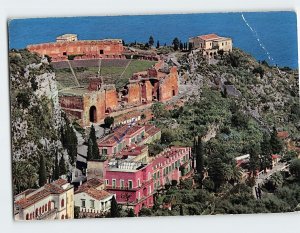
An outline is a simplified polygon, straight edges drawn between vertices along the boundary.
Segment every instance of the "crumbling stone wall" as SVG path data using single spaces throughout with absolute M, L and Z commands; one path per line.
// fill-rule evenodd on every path
M 139 82 L 135 83 L 132 83 L 127 85 L 128 87 L 128 104 L 139 103 L 141 103 L 141 88 Z
M 159 87 L 159 101 L 163 101 L 162 102 L 169 100 L 174 96 L 178 95 L 178 79 L 177 66 L 176 68 L 175 66 L 170 69 L 170 72 L 164 79 L 160 80 Z
M 118 96 L 117 92 L 115 88 L 110 88 L 112 89 L 107 89 L 106 92 L 105 101 L 106 109 L 109 113 L 109 110 L 114 110 L 118 108 Z
M 124 50 L 121 40 L 97 40 L 91 41 L 87 40 L 85 41 L 59 42 L 38 44 L 32 45 L 27 46 L 27 49 L 32 52 L 35 52 L 41 55 L 47 55 L 53 58 L 54 61 L 66 60 L 68 55 L 84 55 L 81 57 L 85 59 L 100 58 L 119 58 L 123 57 L 122 54 Z

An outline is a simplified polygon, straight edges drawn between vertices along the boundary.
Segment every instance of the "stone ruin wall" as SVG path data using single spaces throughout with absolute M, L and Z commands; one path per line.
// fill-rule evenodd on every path
M 136 83 L 132 83 L 127 85 L 128 89 L 128 104 L 141 103 L 141 90 L 140 83 L 138 82 Z
M 160 81 L 159 90 L 159 101 L 163 102 L 169 100 L 174 96 L 178 95 L 178 77 L 177 66 L 176 68 L 175 66 L 170 69 L 170 73 L 163 79 Z
M 103 41 L 99 40 L 97 41 L 85 41 L 63 42 L 59 42 L 47 43 L 32 45 L 27 46 L 27 49 L 31 52 L 35 52 L 41 55 L 47 55 L 51 57 L 54 61 L 58 61 L 67 60 L 67 55 L 77 55 L 81 54 L 86 55 L 82 58 L 88 59 L 101 57 L 106 58 L 121 58 L 124 50 L 122 43 L 115 41 Z M 103 54 L 100 54 L 101 49 L 103 52 Z
M 106 110 L 108 109 L 115 110 L 117 109 L 119 105 L 118 104 L 118 96 L 117 92 L 115 88 L 107 90 L 106 91 L 105 99 L 106 103 L 105 101 Z

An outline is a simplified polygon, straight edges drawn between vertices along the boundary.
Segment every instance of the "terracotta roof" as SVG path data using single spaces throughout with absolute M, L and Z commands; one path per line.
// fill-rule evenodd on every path
M 51 194 L 52 193 L 45 189 L 43 189 L 38 192 L 27 198 L 26 197 L 19 200 L 14 203 L 20 207 L 20 208 L 24 209 L 28 207 L 45 198 Z
M 284 139 L 288 138 L 289 134 L 288 131 L 281 131 L 277 133 L 277 137 L 282 138 L 280 139 Z
M 67 180 L 63 179 L 59 179 L 57 180 L 52 183 L 60 186 L 62 186 L 68 183 Z
M 29 190 L 22 193 L 25 194 L 25 197 L 24 197 L 14 203 L 24 209 L 25 208 L 34 204 L 52 194 L 60 194 L 65 192 L 67 190 L 64 190 L 61 186 L 68 183 L 66 180 L 62 179 L 59 179 L 49 184 L 45 184 L 44 186 L 39 189 L 32 191 L 34 190 Z M 18 196 L 17 194 L 16 197 Z
M 125 125 L 115 129 L 115 130 L 112 134 L 105 138 L 98 141 L 98 145 L 100 146 L 113 145 L 121 141 L 126 137 L 129 137 L 133 135 L 138 131 L 142 129 L 145 126 L 133 125 Z
M 77 193 L 85 191 L 89 189 L 90 188 L 95 188 L 95 189 L 104 183 L 103 182 L 103 181 L 97 178 L 94 178 L 90 179 L 86 182 L 82 184 L 82 185 L 78 187 L 78 190 L 74 193 Z
M 220 36 L 219 36 L 215 34 L 208 34 L 206 35 L 202 35 L 197 37 L 200 38 L 203 40 L 207 40 L 220 39 Z
M 79 193 L 83 192 L 87 194 L 97 200 L 101 200 L 113 195 L 108 192 L 104 190 L 98 190 L 94 188 L 88 188 L 88 189 L 80 191 L 81 192 L 77 192 L 75 193 Z

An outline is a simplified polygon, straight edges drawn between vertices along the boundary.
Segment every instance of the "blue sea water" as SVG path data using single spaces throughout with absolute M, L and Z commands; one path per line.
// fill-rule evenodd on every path
M 155 41 L 159 40 L 161 45 L 165 43 L 171 44 L 174 37 L 178 37 L 181 41 L 186 42 L 190 37 L 202 34 L 215 33 L 224 36 L 233 38 L 234 46 L 242 49 L 259 60 L 265 60 L 271 64 L 282 66 L 288 66 L 294 68 L 298 68 L 297 39 L 297 25 L 296 14 L 293 12 L 258 12 L 252 13 L 248 12 L 246 13 L 216 13 L 194 14 L 155 15 L 133 16 L 78 17 L 56 18 L 48 18 L 16 19 L 9 21 L 9 48 L 14 48 L 18 49 L 26 47 L 28 44 L 32 44 L 55 41 L 56 36 L 67 33 L 73 33 L 78 34 L 79 39 L 89 39 L 120 38 L 125 40 L 125 42 L 147 42 L 150 35 L 154 37 Z

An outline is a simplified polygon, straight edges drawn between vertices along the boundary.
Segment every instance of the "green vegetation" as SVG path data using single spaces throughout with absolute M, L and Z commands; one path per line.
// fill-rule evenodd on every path
M 114 118 L 109 116 L 104 119 L 104 123 L 106 128 L 110 128 L 113 124 L 114 122 Z
M 128 84 L 128 80 L 132 77 L 133 73 L 139 72 L 141 71 L 145 71 L 152 66 L 155 62 L 151 61 L 133 60 L 128 60 L 129 64 L 127 68 L 124 66 L 118 66 L 102 65 L 100 71 L 99 75 L 103 77 L 104 84 L 115 84 L 117 89 L 118 89 Z M 98 77 L 98 73 L 99 69 L 98 67 L 80 67 L 78 68 L 73 68 L 80 85 L 87 87 L 89 84 L 89 78 L 93 78 Z M 56 69 L 55 72 L 57 80 L 59 84 L 60 89 L 68 87 L 77 86 L 76 82 L 70 69 L 68 67 L 63 69 Z
M 97 143 L 96 135 L 95 133 L 95 129 L 93 125 L 92 125 L 90 129 L 90 133 L 88 141 L 88 147 L 87 156 L 87 160 L 99 159 L 99 149 Z

